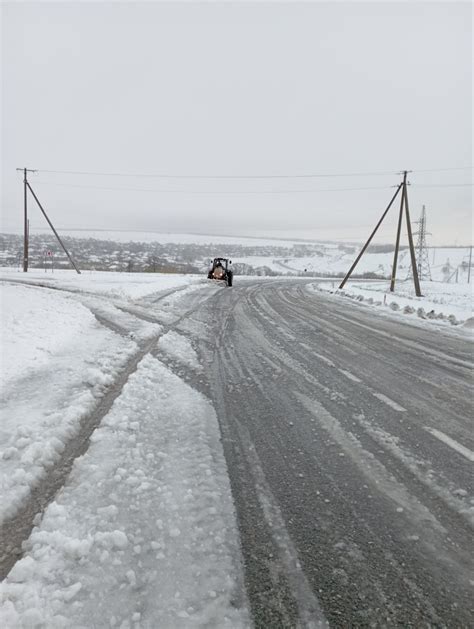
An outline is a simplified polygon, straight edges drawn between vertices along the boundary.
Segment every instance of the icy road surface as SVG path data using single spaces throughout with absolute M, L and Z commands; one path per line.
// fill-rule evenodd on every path
M 8 417 L 4 436 L 14 444 L 2 459 L 5 470 L 4 582 L 0 587 L 0 625 L 8 627 L 127 627 L 139 628 L 249 627 L 248 605 L 255 627 L 472 627 L 474 583 L 472 555 L 474 438 L 472 430 L 472 338 L 468 330 L 410 323 L 345 299 L 309 291 L 304 280 L 240 280 L 232 289 L 206 282 L 154 294 L 155 286 L 138 295 L 96 290 L 93 276 L 88 291 L 58 282 L 56 288 L 20 287 L 15 299 L 28 298 L 41 309 L 43 292 L 75 320 L 86 336 L 73 347 L 78 357 L 89 345 L 100 358 L 104 341 L 111 352 L 106 367 L 97 361 L 97 405 L 88 397 L 82 406 L 84 417 L 72 413 L 66 424 L 48 419 L 62 391 L 83 391 L 81 362 L 65 378 L 60 369 L 52 372 L 53 393 L 47 390 L 27 417 L 28 391 L 13 383 L 4 396 Z M 34 349 L 40 360 L 42 345 L 55 354 L 46 330 Z M 55 437 L 58 442 L 50 454 L 43 447 Z
M 362 306 L 305 290 L 304 283 L 283 282 L 237 285 L 231 290 L 221 290 L 208 304 L 203 320 L 215 320 L 216 343 L 202 347 L 208 363 L 213 401 L 219 417 L 244 554 L 247 590 L 257 627 L 292 627 L 326 619 L 331 626 L 434 626 L 465 627 L 473 625 L 474 578 L 472 556 L 474 434 L 472 430 L 472 341 L 466 331 L 450 331 L 406 324 L 395 318 L 377 316 Z

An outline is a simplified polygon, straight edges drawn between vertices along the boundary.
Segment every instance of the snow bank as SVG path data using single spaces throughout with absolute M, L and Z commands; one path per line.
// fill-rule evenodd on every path
M 392 311 L 407 315 L 415 316 L 429 321 L 446 322 L 454 325 L 458 325 L 468 321 L 473 315 L 473 296 L 471 284 L 457 284 L 434 282 L 421 282 L 423 297 L 416 297 L 414 290 L 413 281 L 412 281 L 397 282 L 395 292 L 391 293 L 389 289 L 389 282 L 348 282 L 343 290 L 335 289 L 331 284 L 323 282 L 309 285 L 311 290 L 321 290 L 328 291 L 357 300 L 371 306 L 388 308 Z
M 0 587 L 0 626 L 11 629 L 15 627 L 217 627 L 237 629 L 251 624 L 244 598 L 237 529 L 216 415 L 207 399 L 187 385 L 155 359 L 148 356 L 140 364 L 100 427 L 95 431 L 89 451 L 75 463 L 68 483 L 49 507 L 28 542 L 28 552 L 15 566 Z

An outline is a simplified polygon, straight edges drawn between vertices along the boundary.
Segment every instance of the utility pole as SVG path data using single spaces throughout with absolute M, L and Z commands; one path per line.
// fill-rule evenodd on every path
M 23 272 L 27 272 L 28 270 L 29 242 L 28 235 L 28 225 L 27 202 L 27 170 L 28 169 L 24 168 L 24 242 L 23 265 Z
M 470 283 L 471 273 L 472 254 L 472 244 L 470 247 L 469 261 L 468 266 L 468 283 Z
M 408 200 L 407 185 L 408 187 L 407 177 L 408 171 L 403 171 L 403 180 L 398 186 L 396 191 L 387 207 L 372 233 L 338 288 L 342 289 L 358 263 L 387 214 L 401 189 L 402 196 L 400 208 L 392 272 L 390 290 L 393 292 L 395 285 L 400 239 L 404 209 L 407 224 L 407 228 L 415 290 L 416 296 L 422 296 L 419 281 L 416 263 L 416 259 L 411 228 Z
M 403 210 L 405 210 L 405 216 L 407 225 L 407 229 L 413 277 L 416 296 L 422 296 L 419 280 L 415 251 L 413 240 L 409 210 L 407 186 L 407 177 L 408 171 L 403 171 L 402 195 L 395 248 L 391 280 L 390 291 L 394 292 L 397 268 L 400 239 L 403 216 Z
M 406 183 L 404 187 L 405 199 L 405 208 L 407 227 L 408 236 L 410 251 L 412 268 L 413 272 L 413 277 L 415 289 L 416 296 L 422 296 L 419 280 L 417 266 L 416 258 L 411 227 L 411 224 L 409 210 L 408 199 Z
M 29 226 L 27 206 L 27 185 L 28 187 L 27 174 L 29 172 L 37 172 L 30 169 L 24 168 L 22 169 L 18 168 L 15 170 L 19 171 L 23 170 L 24 177 L 23 181 L 24 187 L 24 235 L 23 258 L 23 272 L 27 272 L 29 263 Z
M 399 248 L 401 232 L 403 216 L 403 211 L 405 199 L 406 183 L 407 175 L 407 171 L 403 172 L 402 192 L 397 230 L 396 242 L 395 247 L 391 278 L 390 291 L 393 292 L 395 287 L 396 274 L 397 270 Z

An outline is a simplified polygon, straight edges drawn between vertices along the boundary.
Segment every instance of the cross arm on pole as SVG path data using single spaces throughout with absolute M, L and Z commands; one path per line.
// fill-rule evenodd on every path
M 16 168 L 16 171 L 19 171 L 24 173 L 26 179 L 26 176 L 28 172 L 34 173 L 38 171 L 34 169 L 22 168 Z

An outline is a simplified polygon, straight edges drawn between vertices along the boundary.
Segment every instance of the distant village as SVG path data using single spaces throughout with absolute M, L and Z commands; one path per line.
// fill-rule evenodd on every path
M 126 272 L 192 273 L 201 273 L 208 268 L 210 262 L 217 254 L 232 258 L 246 257 L 273 258 L 293 258 L 324 255 L 324 246 L 310 243 L 295 244 L 291 247 L 278 245 L 278 240 L 274 246 L 225 244 L 221 246 L 213 244 L 165 243 L 123 242 L 66 236 L 62 239 L 80 269 L 91 270 Z M 30 235 L 29 246 L 29 264 L 31 268 L 50 270 L 70 268 L 70 264 L 59 244 L 52 234 Z M 0 266 L 21 267 L 23 252 L 23 237 L 18 234 L 0 234 Z M 285 271 L 277 272 L 264 264 L 256 266 L 250 264 L 234 263 L 234 273 L 244 275 L 273 276 L 285 274 Z M 288 271 L 287 274 L 306 276 L 316 275 L 316 273 Z M 350 253 L 356 250 L 352 245 L 341 245 L 343 250 Z

